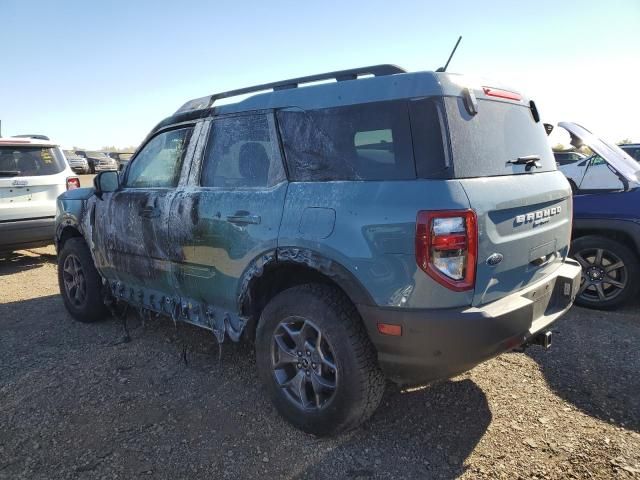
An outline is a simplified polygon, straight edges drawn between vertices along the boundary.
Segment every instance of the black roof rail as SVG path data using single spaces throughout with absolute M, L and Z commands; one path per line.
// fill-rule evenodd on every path
M 39 134 L 21 134 L 19 135 L 13 135 L 12 138 L 30 138 L 40 140 L 50 141 L 50 138 L 47 136 Z
M 268 90 L 275 91 L 296 88 L 303 84 L 326 80 L 334 79 L 337 81 L 354 80 L 363 75 L 383 76 L 401 73 L 408 73 L 403 68 L 390 64 L 382 64 L 371 66 L 330 72 L 257 85 L 219 93 L 186 102 L 178 111 L 179 112 L 195 109 L 212 107 L 216 100 L 257 92 Z M 208 98 L 208 102 L 205 106 L 203 104 Z

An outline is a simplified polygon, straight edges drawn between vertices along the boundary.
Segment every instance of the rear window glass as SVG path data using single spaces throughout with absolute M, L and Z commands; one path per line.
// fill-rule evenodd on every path
M 56 148 L 25 146 L 2 146 L 0 149 L 0 176 L 36 176 L 51 175 L 59 173 L 63 171 L 65 167 L 65 161 L 60 151 Z
M 536 123 L 528 107 L 505 102 L 478 99 L 478 114 L 470 116 L 465 108 L 461 97 L 446 97 L 445 102 L 453 156 L 453 167 L 457 178 L 546 172 L 556 169 L 555 161 L 542 122 Z M 516 165 L 508 162 L 530 156 L 538 156 L 540 168 L 534 168 L 528 173 L 525 165 Z
M 370 180 L 394 180 L 415 178 L 408 107 L 406 102 L 380 102 L 351 106 L 312 110 L 289 109 L 278 111 L 277 116 L 291 181 Z

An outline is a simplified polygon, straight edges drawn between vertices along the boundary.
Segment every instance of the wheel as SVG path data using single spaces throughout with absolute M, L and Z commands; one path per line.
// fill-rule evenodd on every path
M 341 291 L 331 286 L 318 284 L 308 284 L 288 289 L 280 293 L 269 302 L 261 315 L 256 334 L 256 356 L 260 378 L 266 387 L 277 410 L 286 420 L 305 432 L 320 436 L 331 435 L 357 427 L 371 416 L 381 401 L 386 382 L 377 363 L 376 352 L 369 339 L 355 307 Z
M 579 262 L 583 268 L 581 284 L 576 301 L 577 305 L 599 309 L 613 309 L 623 304 L 635 295 L 638 290 L 640 274 L 640 267 L 638 263 L 638 257 L 624 244 L 606 237 L 598 236 L 586 236 L 576 239 L 571 245 L 571 256 Z
M 104 304 L 102 290 L 102 281 L 94 265 L 88 246 L 82 238 L 72 238 L 66 241 L 58 257 L 58 278 L 60 291 L 66 308 L 75 319 L 84 322 L 94 322 L 105 318 L 108 314 L 108 310 Z

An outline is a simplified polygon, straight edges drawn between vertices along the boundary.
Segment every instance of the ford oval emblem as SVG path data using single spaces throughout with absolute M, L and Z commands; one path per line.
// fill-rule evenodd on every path
M 499 253 L 494 253 L 488 257 L 486 261 L 487 264 L 491 266 L 495 266 L 499 264 L 503 259 L 503 255 Z

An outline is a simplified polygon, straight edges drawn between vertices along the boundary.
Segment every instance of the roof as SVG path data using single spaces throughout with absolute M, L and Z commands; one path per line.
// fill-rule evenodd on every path
M 460 96 L 466 86 L 473 88 L 477 98 L 485 98 L 482 86 L 489 85 L 494 88 L 516 91 L 498 83 L 472 79 L 462 75 L 429 71 L 419 72 L 406 72 L 399 67 L 392 65 L 378 65 L 285 80 L 209 95 L 191 100 L 183 105 L 171 116 L 161 122 L 152 130 L 152 134 L 159 129 L 176 123 L 219 115 L 258 110 L 289 108 L 312 109 L 337 107 L 364 103 L 431 96 Z M 234 103 L 215 106 L 215 102 L 220 99 L 249 94 L 256 94 Z M 528 100 L 523 97 L 521 102 L 528 105 Z M 316 83 L 324 80 L 329 81 L 324 83 Z M 301 86 L 310 83 L 315 84 Z
M 0 146 L 36 146 L 53 147 L 58 146 L 58 144 L 49 140 L 44 140 L 39 138 L 21 137 L 2 137 L 0 140 Z

